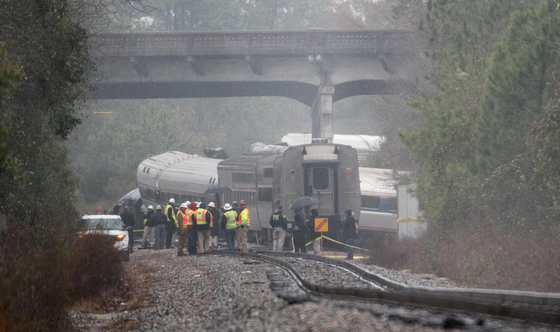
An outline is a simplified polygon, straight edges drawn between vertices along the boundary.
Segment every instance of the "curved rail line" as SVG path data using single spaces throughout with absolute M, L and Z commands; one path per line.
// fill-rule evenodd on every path
M 424 287 L 415 287 L 396 282 L 371 272 L 351 263 L 324 257 L 286 252 L 258 251 L 254 253 L 243 254 L 239 252 L 219 251 L 219 254 L 235 255 L 268 262 L 283 267 L 292 273 L 306 290 L 313 293 L 373 300 L 387 301 L 425 306 L 446 309 L 467 311 L 496 316 L 500 316 L 550 324 L 560 324 L 560 293 L 543 293 L 519 291 L 490 290 L 482 289 L 444 289 Z M 373 289 L 333 287 L 318 285 L 306 280 L 289 263 L 271 256 L 303 258 L 341 267 L 358 275 L 364 279 L 382 286 L 385 289 Z

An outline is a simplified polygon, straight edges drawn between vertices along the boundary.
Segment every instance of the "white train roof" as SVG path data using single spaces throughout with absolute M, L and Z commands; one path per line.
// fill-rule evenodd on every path
M 151 157 L 143 161 L 139 166 L 137 172 L 137 178 L 139 186 L 143 184 L 161 191 L 184 191 L 203 194 L 211 184 L 218 184 L 217 165 L 222 160 L 201 157 L 197 155 L 188 154 L 176 151 L 167 151 L 167 152 Z
M 384 142 L 385 138 L 381 136 L 359 135 L 343 135 L 335 134 L 333 137 L 333 144 L 338 144 L 347 145 L 352 147 L 357 150 L 364 150 L 375 151 L 379 149 L 380 145 Z M 286 143 L 290 146 L 308 144 L 312 143 L 312 134 L 296 133 L 289 133 L 282 137 L 281 141 Z
M 369 168 L 365 167 L 359 167 L 360 183 L 360 187 L 362 195 L 396 196 L 396 191 L 395 187 L 396 181 L 392 177 L 393 171 L 388 169 Z

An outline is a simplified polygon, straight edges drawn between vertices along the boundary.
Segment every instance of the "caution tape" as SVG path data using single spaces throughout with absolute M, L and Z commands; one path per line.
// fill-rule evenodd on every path
M 323 235 L 313 240 L 306 244 L 306 246 L 312 245 L 311 244 L 315 241 L 317 241 L 323 238 L 331 241 L 348 247 L 365 251 L 370 251 L 370 250 L 354 246 L 343 243 L 332 239 Z

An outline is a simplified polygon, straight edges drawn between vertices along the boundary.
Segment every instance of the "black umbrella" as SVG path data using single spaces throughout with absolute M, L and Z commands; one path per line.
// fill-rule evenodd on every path
M 313 197 L 306 196 L 304 196 L 296 199 L 289 207 L 290 210 L 294 210 L 298 208 L 309 206 L 317 204 L 319 204 L 322 202 L 318 199 Z
M 233 192 L 232 188 L 228 187 L 230 186 L 212 185 L 204 192 L 204 195 L 220 194 L 221 193 Z

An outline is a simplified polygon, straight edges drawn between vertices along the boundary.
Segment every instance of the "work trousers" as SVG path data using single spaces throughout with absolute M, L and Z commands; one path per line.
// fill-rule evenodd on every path
M 179 239 L 178 244 L 178 248 L 177 255 L 180 256 L 184 255 L 184 249 L 186 241 L 187 241 L 188 233 L 184 228 L 182 234 L 180 231 L 178 234 Z
M 166 248 L 171 248 L 172 243 L 175 237 L 174 236 L 176 233 L 176 228 L 174 227 L 169 227 L 167 228 L 166 239 Z
M 133 252 L 134 233 L 134 231 L 133 230 L 129 230 L 128 233 L 129 237 L 129 241 L 128 245 L 129 249 L 129 252 Z
M 237 228 L 232 228 L 230 229 L 226 229 L 225 232 L 226 242 L 229 250 L 234 250 L 235 248 L 236 229 Z
M 157 224 L 155 227 L 155 249 L 157 250 L 164 249 L 165 245 L 166 233 L 166 226 L 163 224 Z
M 193 255 L 197 253 L 197 249 L 198 233 L 196 230 L 191 230 L 187 232 L 188 234 L 187 238 L 188 238 L 187 246 L 187 250 L 189 254 Z
M 210 240 L 210 231 L 209 229 L 207 230 L 198 230 L 198 253 L 202 253 L 209 252 Z
M 346 246 L 347 258 L 345 259 L 353 259 L 353 248 Z M 349 245 L 353 245 L 354 240 L 353 238 L 349 238 L 344 241 L 344 242 Z
M 242 227 L 238 226 L 236 228 L 235 240 L 235 244 L 236 248 L 240 249 L 242 248 L 241 237 L 241 228 Z
M 149 245 L 153 244 L 154 240 L 155 232 L 155 226 L 145 226 L 144 229 L 143 237 L 142 242 L 142 247 L 146 248 Z
M 295 252 L 306 253 L 307 251 L 305 246 L 306 244 L 306 240 L 304 239 L 294 239 L 293 243 Z
M 313 251 L 314 255 L 320 255 L 321 253 L 321 237 L 317 238 L 313 241 Z
M 241 234 L 240 235 L 239 237 L 242 247 L 242 253 L 248 253 L 247 238 L 247 233 L 249 229 L 249 227 L 245 226 L 246 227 L 241 227 L 237 228 L 237 232 Z
M 210 243 L 211 247 L 216 248 L 218 248 L 218 236 L 211 236 L 210 239 Z
M 280 227 L 274 227 L 273 230 L 273 251 L 283 251 L 283 247 L 285 239 L 286 231 L 284 228 Z

